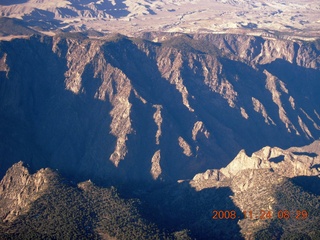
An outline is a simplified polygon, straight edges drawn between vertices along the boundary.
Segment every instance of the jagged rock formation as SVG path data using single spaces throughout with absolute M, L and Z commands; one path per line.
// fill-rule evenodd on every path
M 310 145 L 299 148 L 296 147 L 285 150 L 276 147 L 272 148 L 267 146 L 249 156 L 242 149 L 239 153 L 225 168 L 209 170 L 205 171 L 207 172 L 196 174 L 190 183 L 199 190 L 209 187 L 227 185 L 231 182 L 231 180 L 241 172 L 245 170 L 255 170 L 264 169 L 268 171 L 271 171 L 283 177 L 292 178 L 300 176 L 320 176 L 320 161 L 319 150 L 320 142 L 319 140 Z M 306 149 L 314 149 L 312 150 L 306 151 Z
M 228 177 L 234 176 L 240 171 L 244 169 L 258 169 L 263 168 L 272 169 L 280 175 L 292 178 L 292 177 L 303 176 L 315 176 L 319 174 L 319 170 L 313 167 L 320 163 L 320 158 L 317 156 L 315 157 L 308 154 L 309 153 L 301 154 L 298 152 L 291 152 L 276 148 L 266 147 L 257 152 L 253 153 L 251 157 L 248 157 L 244 151 L 241 151 L 237 156 L 227 167 L 220 170 L 222 174 Z

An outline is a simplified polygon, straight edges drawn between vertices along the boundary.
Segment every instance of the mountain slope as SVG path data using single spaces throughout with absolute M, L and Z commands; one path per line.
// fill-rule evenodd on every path
M 117 179 L 158 179 L 173 180 L 189 178 L 195 174 L 210 168 L 218 168 L 226 165 L 242 148 L 250 153 L 268 145 L 275 145 L 283 148 L 309 143 L 319 138 L 320 113 L 319 104 L 319 51 L 314 43 L 294 42 L 233 35 L 176 35 L 160 44 L 138 39 L 130 39 L 120 35 L 112 36 L 105 40 L 79 38 L 75 36 L 66 37 L 32 37 L 27 40 L 19 39 L 1 43 L 0 105 L 2 173 L 14 163 L 23 159 L 34 171 L 43 167 L 51 167 L 68 176 L 85 180 L 89 178 L 100 180 L 107 179 L 117 182 Z

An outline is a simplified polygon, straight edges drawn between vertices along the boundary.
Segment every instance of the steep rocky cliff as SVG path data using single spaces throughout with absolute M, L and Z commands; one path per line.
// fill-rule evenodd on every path
M 226 166 L 243 148 L 249 154 L 265 146 L 276 146 L 284 148 L 305 144 L 319 139 L 320 131 L 319 86 L 320 64 L 318 43 L 314 42 L 291 41 L 264 39 L 259 37 L 236 35 L 189 35 L 175 34 L 157 42 L 140 39 L 130 39 L 120 35 L 94 39 L 77 38 L 77 35 L 49 37 L 34 36 L 29 39 L 19 39 L 0 42 L 0 144 L 1 176 L 13 163 L 23 160 L 34 171 L 44 167 L 51 167 L 70 177 L 84 180 L 91 178 L 96 180 L 139 179 L 154 179 L 173 180 L 189 178 L 200 171 Z

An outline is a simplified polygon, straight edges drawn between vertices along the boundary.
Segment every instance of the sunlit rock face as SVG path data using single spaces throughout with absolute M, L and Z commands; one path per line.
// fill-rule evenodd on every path
M 18 162 L 11 167 L 7 172 L 7 173 L 0 183 L 0 194 L 1 196 L 0 201 L 2 207 L 0 211 L 0 217 L 3 222 L 12 222 L 21 215 L 27 213 L 33 202 L 35 201 L 45 193 L 48 188 L 48 186 L 54 182 L 53 180 L 56 175 L 52 170 L 47 169 L 43 169 L 39 170 L 36 174 L 30 174 L 27 168 L 23 166 L 23 162 Z

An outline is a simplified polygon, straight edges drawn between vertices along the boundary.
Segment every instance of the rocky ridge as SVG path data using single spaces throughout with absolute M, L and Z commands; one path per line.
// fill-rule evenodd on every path
M 228 186 L 237 175 L 243 175 L 242 171 L 252 170 L 252 171 L 265 169 L 285 178 L 292 178 L 300 176 L 320 176 L 320 171 L 319 166 L 320 162 L 319 151 L 313 152 L 305 152 L 304 149 L 308 149 L 309 146 L 299 148 L 297 147 L 285 150 L 275 147 L 272 148 L 267 146 L 249 156 L 242 149 L 238 154 L 225 168 L 208 170 L 203 173 L 196 174 L 190 182 L 190 184 L 200 190 L 208 187 L 221 186 L 222 184 Z M 319 146 L 320 142 L 319 140 L 314 142 L 311 146 Z M 243 190 L 239 185 L 241 191 Z M 224 181 L 227 184 L 223 184 Z M 248 187 L 244 185 L 245 188 Z

